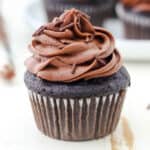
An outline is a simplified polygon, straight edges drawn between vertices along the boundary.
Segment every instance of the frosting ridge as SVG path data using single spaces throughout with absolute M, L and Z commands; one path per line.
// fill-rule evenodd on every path
M 33 34 L 33 38 L 31 43 L 29 46 L 30 51 L 32 52 L 32 56 L 25 61 L 25 65 L 27 66 L 28 71 L 34 74 L 43 79 L 50 81 L 67 82 L 71 82 L 76 81 L 82 79 L 88 80 L 89 79 L 101 77 L 109 76 L 117 72 L 121 68 L 122 64 L 122 59 L 119 52 L 115 49 L 115 42 L 113 36 L 106 30 L 102 28 L 93 26 L 89 20 L 89 16 L 80 11 L 75 9 L 71 9 L 66 11 L 59 17 L 54 18 L 52 22 L 45 25 L 41 27 Z

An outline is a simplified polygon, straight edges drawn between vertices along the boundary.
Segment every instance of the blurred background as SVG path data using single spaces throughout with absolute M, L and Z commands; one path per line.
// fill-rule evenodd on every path
M 0 149 L 19 149 L 18 147 L 22 145 L 27 148 L 33 144 L 33 148 L 38 148 L 35 141 L 30 137 L 24 142 L 23 138 L 29 136 L 26 131 L 27 129 L 31 134 L 33 129 L 32 123 L 28 121 L 32 119 L 32 114 L 27 101 L 26 91 L 24 88 L 23 77 L 24 71 L 25 73 L 24 61 L 30 54 L 28 51 L 28 45 L 31 39 L 32 33 L 41 25 L 51 20 L 54 16 L 58 16 L 65 9 L 75 7 L 88 13 L 91 17 L 93 24 L 105 27 L 111 32 L 112 32 L 116 39 L 116 47 L 119 49 L 123 56 L 125 64 L 127 67 L 131 76 L 132 83 L 128 94 L 123 113 L 128 119 L 134 132 L 136 139 L 139 143 L 137 145 L 137 149 L 142 148 L 146 144 L 150 146 L 148 140 L 150 139 L 149 135 L 150 129 L 150 95 L 149 91 L 150 79 L 150 24 L 146 25 L 140 24 L 139 28 L 143 31 L 138 35 L 138 28 L 136 23 L 135 27 L 131 17 L 131 22 L 127 21 L 129 16 L 133 17 L 131 13 L 125 11 L 124 8 L 123 3 L 120 3 L 119 0 L 67 0 L 0 0 L 0 91 L 0 101 L 3 105 L 0 105 L 0 117 L 3 123 L 0 126 L 1 135 L 0 136 Z M 148 16 L 146 12 L 146 20 L 144 21 L 149 23 L 150 17 L 150 11 Z M 138 124 L 139 117 L 143 119 L 143 124 Z M 20 119 L 24 126 L 20 128 L 21 124 Z M 8 138 L 8 134 L 14 135 Z M 19 121 L 20 126 L 16 126 Z M 143 21 L 143 18 L 138 17 Z M 12 116 L 10 119 L 10 112 Z M 42 147 L 42 142 L 40 146 Z
M 18 71 L 18 69 L 23 69 L 24 67 L 23 62 L 28 55 L 27 47 L 31 39 L 32 33 L 40 26 L 44 24 L 49 21 L 51 21 L 54 16 L 58 16 L 66 9 L 74 7 L 82 10 L 89 14 L 93 23 L 93 24 L 105 27 L 111 32 L 112 32 L 116 39 L 116 46 L 121 52 L 124 58 L 125 62 L 131 62 L 135 64 L 144 63 L 149 64 L 150 58 L 150 27 L 145 31 L 144 31 L 146 27 L 144 27 L 143 33 L 137 34 L 142 27 L 137 28 L 136 23 L 135 26 L 132 22 L 127 26 L 126 20 L 121 16 L 120 5 L 124 4 L 116 0 L 108 0 L 104 1 L 98 0 L 90 1 L 92 0 L 54 0 L 56 1 L 50 0 L 15 0 L 11 1 L 7 0 L 0 0 L 0 33 L 1 41 L 0 39 L 1 56 L 1 66 L 4 65 L 4 72 L 2 76 L 9 76 L 6 78 L 11 78 L 13 75 L 12 71 L 12 67 L 17 67 L 16 74 L 17 75 L 21 74 L 22 78 L 22 71 Z M 13 66 L 7 66 L 7 62 L 13 64 Z M 9 71 L 9 75 L 6 74 L 6 70 Z M 131 31 L 136 29 L 136 31 Z M 129 31 L 126 30 L 129 29 Z

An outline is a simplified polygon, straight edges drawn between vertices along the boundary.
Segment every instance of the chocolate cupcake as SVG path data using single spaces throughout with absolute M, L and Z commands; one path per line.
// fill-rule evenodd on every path
M 121 20 L 123 21 L 124 25 L 125 36 L 126 38 L 135 39 L 150 39 L 150 1 L 148 0 L 123 0 L 117 5 L 116 10 L 118 15 Z
M 43 0 L 43 1 L 48 19 L 50 22 L 55 16 L 59 16 L 65 10 L 72 8 L 76 8 L 87 13 L 91 16 L 91 21 L 96 25 L 102 25 L 103 21 L 110 16 L 112 12 L 113 0 L 104 0 L 106 1 L 100 0 L 54 0 L 56 1 L 50 0 Z
M 29 45 L 30 51 L 34 54 L 26 60 L 25 64 L 27 67 L 27 71 L 25 74 L 25 83 L 29 91 L 29 95 L 37 127 L 38 127 L 41 132 L 50 137 L 63 140 L 67 140 L 78 141 L 95 139 L 106 136 L 114 131 L 118 122 L 127 89 L 130 84 L 130 78 L 128 72 L 122 65 L 122 59 L 119 52 L 115 47 L 114 37 L 107 30 L 92 25 L 87 15 L 80 11 L 75 9 L 67 10 L 66 12 L 59 17 L 53 19 L 53 21 L 41 27 L 33 34 L 33 38 L 31 44 Z

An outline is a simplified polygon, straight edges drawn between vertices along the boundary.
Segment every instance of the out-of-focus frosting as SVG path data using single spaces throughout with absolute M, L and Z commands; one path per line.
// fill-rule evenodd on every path
M 76 81 L 82 79 L 88 80 L 89 79 L 109 76 L 115 73 L 121 68 L 122 64 L 122 59 L 119 52 L 116 50 L 115 45 L 114 38 L 109 32 L 102 28 L 93 26 L 89 20 L 89 16 L 80 11 L 75 9 L 71 9 L 66 11 L 59 17 L 54 18 L 52 22 L 45 25 L 41 27 L 33 34 L 33 38 L 29 48 L 33 55 L 24 62 L 27 67 L 28 71 L 34 74 L 43 79 L 50 81 L 67 82 L 71 82 Z
M 122 2 L 125 6 L 130 7 L 133 11 L 138 12 L 143 12 L 150 13 L 150 0 L 122 0 Z

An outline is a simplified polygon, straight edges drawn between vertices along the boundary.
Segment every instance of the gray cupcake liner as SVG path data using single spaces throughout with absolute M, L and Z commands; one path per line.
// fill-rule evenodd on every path
M 145 40 L 150 39 L 150 27 L 143 27 L 141 26 L 128 23 L 124 23 L 124 29 L 125 37 L 131 39 L 147 39 Z
M 97 3 L 95 4 L 99 3 L 103 3 L 103 1 L 99 0 L 101 1 L 97 0 L 91 0 L 93 1 L 89 0 L 55 0 L 55 2 L 59 3 L 64 3 L 69 4 L 67 3 L 81 4 L 92 4 L 92 3 L 94 4 Z M 54 2 L 53 0 L 49 0 L 50 2 Z M 106 2 L 110 2 L 110 0 L 106 0 Z
M 74 4 L 75 3 L 71 4 L 68 4 L 70 3 L 66 4 L 54 3 L 50 5 L 46 5 L 47 8 L 51 10 L 59 11 L 64 12 L 64 10 L 65 10 L 76 7 L 87 13 L 90 12 L 90 13 L 92 12 L 96 13 L 106 11 L 112 7 L 112 4 L 108 3 L 104 3 L 95 5 L 88 5 L 90 4 L 86 5 Z
M 70 98 L 54 98 L 50 96 L 43 96 L 36 93 L 32 91 L 29 91 L 29 95 L 36 124 L 39 130 L 44 134 L 50 137 L 57 139 L 73 141 L 77 141 L 97 139 L 98 138 L 103 137 L 111 133 L 116 127 L 119 120 L 120 115 L 124 98 L 127 90 L 121 90 L 120 92 L 113 94 L 104 96 L 96 97 L 92 97 L 76 99 Z

